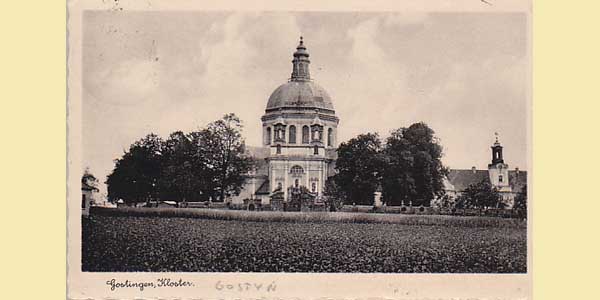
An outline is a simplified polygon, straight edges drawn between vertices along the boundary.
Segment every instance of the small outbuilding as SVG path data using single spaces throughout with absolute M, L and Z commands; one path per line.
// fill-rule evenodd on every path
M 86 182 L 82 180 L 82 188 L 81 186 L 82 194 L 82 201 L 81 205 L 82 211 L 82 215 L 87 216 L 89 215 L 89 212 L 90 206 L 94 204 L 95 195 L 99 190 L 95 187 L 90 185 Z

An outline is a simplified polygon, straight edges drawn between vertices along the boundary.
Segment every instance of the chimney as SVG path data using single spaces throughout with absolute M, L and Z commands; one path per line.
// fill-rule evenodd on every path
M 476 168 L 474 165 L 471 169 L 473 173 L 476 173 Z

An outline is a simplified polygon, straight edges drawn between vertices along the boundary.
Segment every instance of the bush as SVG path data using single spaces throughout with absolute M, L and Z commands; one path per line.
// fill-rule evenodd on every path
M 165 218 L 192 218 L 262 222 L 329 223 L 378 223 L 412 225 L 430 225 L 476 227 L 513 227 L 526 228 L 526 222 L 519 219 L 508 219 L 479 216 L 472 216 L 417 215 L 338 212 L 296 212 L 262 211 L 231 210 L 175 208 L 132 208 L 128 207 L 116 208 L 93 207 L 89 214 L 115 216 L 158 217 Z

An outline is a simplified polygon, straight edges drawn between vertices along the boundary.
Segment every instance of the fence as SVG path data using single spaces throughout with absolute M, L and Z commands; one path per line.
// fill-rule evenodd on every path
M 455 209 L 431 207 L 419 206 L 381 206 L 377 207 L 372 205 L 343 205 L 339 211 L 350 213 L 375 213 L 396 214 L 419 215 L 440 215 L 463 216 L 482 216 L 506 218 L 520 218 L 525 219 L 527 216 L 527 210 L 509 209 Z M 207 202 L 188 202 L 179 204 L 179 208 L 195 208 L 210 209 L 233 210 L 268 211 L 286 211 L 285 204 L 281 201 L 273 201 L 269 204 L 261 204 L 260 201 L 245 200 L 244 203 Z M 301 211 L 322 212 L 328 211 L 328 207 L 324 205 L 313 205 Z
M 527 210 L 509 209 L 498 209 L 494 208 L 488 209 L 449 209 L 433 207 L 417 206 L 383 206 L 377 207 L 369 205 L 344 205 L 339 211 L 346 212 L 379 213 L 402 214 L 427 215 L 443 215 L 466 216 L 484 216 L 508 218 L 526 218 Z

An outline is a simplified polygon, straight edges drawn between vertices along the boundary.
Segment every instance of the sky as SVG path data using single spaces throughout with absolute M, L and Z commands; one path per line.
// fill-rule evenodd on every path
M 340 142 L 365 132 L 378 132 L 384 139 L 391 130 L 423 121 L 434 130 L 444 149 L 443 163 L 452 168 L 486 168 L 491 159 L 491 146 L 497 132 L 504 149 L 504 158 L 511 168 L 527 169 L 529 139 L 527 135 L 530 114 L 528 77 L 530 67 L 526 15 L 519 13 L 449 13 L 277 12 L 101 11 L 86 11 L 83 20 L 82 105 L 83 163 L 101 182 L 100 191 L 106 191 L 103 182 L 114 167 L 114 163 L 132 143 L 151 132 L 166 137 L 175 130 L 196 130 L 232 111 L 244 121 L 244 135 L 247 145 L 259 146 L 261 142 L 261 118 L 271 92 L 290 78 L 292 54 L 302 35 L 310 54 L 312 79 L 327 90 L 332 98 L 336 114 L 340 119 L 338 134 Z

